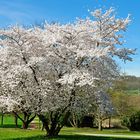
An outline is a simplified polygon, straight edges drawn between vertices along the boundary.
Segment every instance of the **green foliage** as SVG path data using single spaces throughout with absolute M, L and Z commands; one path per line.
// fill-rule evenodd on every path
M 110 92 L 111 99 L 114 107 L 117 113 L 120 117 L 126 116 L 130 116 L 132 113 L 137 111 L 140 110 L 140 77 L 130 76 L 122 76 L 118 81 L 114 81 L 114 85 L 113 88 L 109 89 L 108 92 L 109 94 Z
M 140 111 L 137 112 L 128 117 L 123 118 L 122 124 L 126 126 L 129 130 L 134 131 L 140 131 Z

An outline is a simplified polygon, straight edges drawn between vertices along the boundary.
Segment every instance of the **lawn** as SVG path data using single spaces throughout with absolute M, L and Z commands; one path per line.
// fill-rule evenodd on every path
M 5 114 L 4 116 L 3 127 L 6 128 L 14 128 L 15 127 L 14 118 L 13 116 L 9 114 Z M 18 118 L 18 127 L 21 128 L 22 123 Z M 0 121 L 1 119 L 1 114 L 0 116 Z M 2 127 L 1 124 L 0 127 Z
M 110 137 L 105 137 L 95 136 L 85 135 L 88 134 L 111 134 L 113 135 L 122 134 L 131 136 L 132 138 L 130 139 L 137 139 L 132 137 L 134 136 L 140 136 L 140 133 L 136 132 L 133 132 L 133 133 L 126 130 L 105 130 L 101 132 L 100 133 L 97 129 L 87 128 L 65 128 L 67 127 L 63 128 L 60 134 L 57 138 L 50 138 L 50 140 L 129 140 L 128 138 Z M 49 139 L 45 137 L 45 131 L 37 130 L 26 130 L 10 128 L 0 128 L 0 140 L 42 140 Z
M 122 136 L 126 135 L 131 137 L 131 139 L 136 139 L 135 136 L 140 136 L 140 133 L 138 132 L 129 132 L 128 130 L 112 129 L 105 129 L 102 131 L 101 132 L 94 128 L 70 128 L 64 127 L 61 131 L 59 136 L 56 138 L 52 138 L 49 140 L 128 140 L 128 138 L 122 138 L 121 135 L 124 135 Z M 37 130 L 38 129 L 31 130 L 33 129 L 26 130 L 20 129 L 21 127 L 21 123 L 20 121 L 18 122 L 19 126 L 19 128 L 14 128 L 15 126 L 14 122 L 14 118 L 13 117 L 9 115 L 5 115 L 4 120 L 4 124 L 3 128 L 0 128 L 0 140 L 43 140 L 47 139 L 45 136 L 45 131 Z M 114 135 L 111 137 L 108 137 L 107 135 Z M 35 121 L 38 122 L 38 118 L 36 118 Z M 115 135 L 120 135 L 120 136 L 113 137 Z M 93 136 L 91 135 L 96 135 L 95 134 L 99 136 Z M 104 135 L 106 135 L 107 136 L 103 136 Z M 101 136 L 102 134 L 102 137 Z

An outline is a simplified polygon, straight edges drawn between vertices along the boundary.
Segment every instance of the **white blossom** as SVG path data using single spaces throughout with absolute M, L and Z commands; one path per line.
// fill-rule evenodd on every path
M 99 90 L 106 90 L 111 85 L 111 81 L 115 79 L 119 74 L 119 70 L 113 58 L 115 55 L 124 60 L 131 60 L 129 55 L 133 53 L 133 50 L 122 48 L 119 49 L 115 46 L 123 44 L 120 40 L 122 37 L 120 31 L 124 31 L 129 22 L 129 16 L 125 19 L 116 19 L 112 9 L 107 10 L 104 14 L 101 9 L 91 13 L 95 17 L 94 20 L 90 18 L 79 20 L 72 24 L 45 24 L 43 29 L 37 27 L 31 28 L 25 28 L 21 26 L 14 26 L 10 28 L 0 30 L 0 69 L 1 103 L 0 105 L 8 106 L 8 111 L 16 110 L 20 112 L 26 111 L 27 112 L 41 113 L 53 111 L 59 112 L 65 108 L 68 110 L 75 109 L 83 111 L 87 109 L 93 101 L 92 99 L 95 97 Z M 80 88 L 85 92 L 76 92 L 73 94 L 72 90 L 76 90 Z M 14 104 L 14 108 L 10 107 Z

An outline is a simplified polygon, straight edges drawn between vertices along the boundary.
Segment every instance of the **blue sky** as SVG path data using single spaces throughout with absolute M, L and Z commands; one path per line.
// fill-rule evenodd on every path
M 125 64 L 119 61 L 118 63 L 122 69 L 122 71 L 132 75 L 140 76 L 140 0 L 0 0 L 0 27 L 6 27 L 12 24 L 20 24 L 29 25 L 41 23 L 42 21 L 46 20 L 50 22 L 55 22 L 66 23 L 75 21 L 76 17 L 84 18 L 88 16 L 89 14 L 88 9 L 92 11 L 93 10 L 99 8 L 101 8 L 106 9 L 110 7 L 114 7 L 116 10 L 117 16 L 122 18 L 127 17 L 128 14 L 131 14 L 131 22 L 126 33 L 125 32 L 125 37 L 126 43 L 122 46 L 130 48 L 137 48 L 137 51 L 135 56 L 133 56 L 133 62 L 128 62 Z

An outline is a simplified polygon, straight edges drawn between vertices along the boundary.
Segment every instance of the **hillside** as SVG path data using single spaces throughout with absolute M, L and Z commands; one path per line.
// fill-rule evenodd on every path
M 140 94 L 140 77 L 132 76 L 127 76 L 129 75 L 125 76 L 122 76 L 120 80 L 115 82 L 115 84 L 114 89 L 118 91 L 122 91 L 128 94 Z

